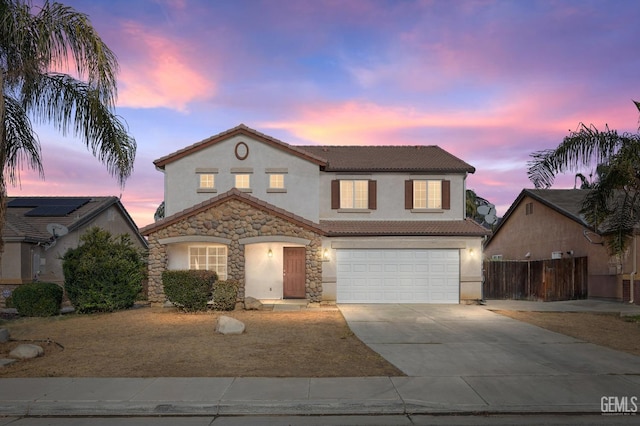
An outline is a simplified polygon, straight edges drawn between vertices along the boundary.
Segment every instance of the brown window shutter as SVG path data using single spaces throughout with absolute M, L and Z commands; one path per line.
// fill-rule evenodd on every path
M 442 186 L 441 190 L 442 194 L 442 209 L 447 210 L 451 209 L 450 208 L 450 200 L 451 196 L 450 191 L 450 181 L 448 180 L 443 180 L 442 182 Z
M 411 180 L 406 180 L 405 183 L 405 209 L 413 209 L 413 181 Z
M 339 209 L 340 207 L 340 180 L 332 180 L 331 185 L 331 208 L 334 209 Z
M 368 209 L 373 210 L 377 209 L 377 181 L 373 180 L 369 180 L 368 187 Z

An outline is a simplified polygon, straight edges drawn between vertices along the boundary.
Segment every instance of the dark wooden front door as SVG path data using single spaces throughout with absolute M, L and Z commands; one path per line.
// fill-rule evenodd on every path
M 305 290 L 306 250 L 304 247 L 283 247 L 283 298 L 305 298 L 306 294 Z

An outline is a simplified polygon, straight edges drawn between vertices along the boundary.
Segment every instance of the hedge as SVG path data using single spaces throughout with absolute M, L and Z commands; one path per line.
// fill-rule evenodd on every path
M 63 297 L 63 289 L 58 285 L 54 283 L 42 282 L 34 282 L 22 285 L 13 290 L 11 297 L 11 304 L 18 312 L 21 316 L 40 317 L 58 315 L 60 311 L 60 307 Z
M 217 275 L 214 271 L 202 270 L 167 270 L 162 273 L 162 281 L 166 297 L 178 308 L 186 312 L 190 312 L 203 311 L 207 309 L 207 303 L 211 297 L 214 284 L 217 279 Z

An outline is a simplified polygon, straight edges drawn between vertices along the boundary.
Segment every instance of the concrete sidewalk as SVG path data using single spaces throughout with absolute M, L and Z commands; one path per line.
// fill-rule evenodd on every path
M 0 379 L 0 416 L 139 416 L 162 415 L 214 416 L 223 415 L 316 415 L 391 414 L 421 414 L 528 413 L 600 413 L 602 396 L 640 396 L 640 380 L 639 376 L 609 375 L 595 376 L 581 375 L 535 376 L 528 375 L 515 377 L 488 376 L 328 378 L 72 378 Z
M 299 378 L 64 378 L 0 379 L 0 416 L 160 416 L 293 415 L 423 414 L 544 413 L 600 414 L 602 397 L 635 398 L 640 409 L 640 357 L 589 344 L 490 312 L 491 302 L 486 306 L 440 305 L 384 305 L 341 308 L 352 330 L 366 343 L 408 373 L 407 377 Z

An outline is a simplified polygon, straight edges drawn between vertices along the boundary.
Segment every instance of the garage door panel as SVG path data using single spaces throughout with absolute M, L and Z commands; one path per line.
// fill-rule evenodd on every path
M 459 250 L 407 249 L 339 249 L 337 253 L 337 296 L 339 303 L 459 303 Z

